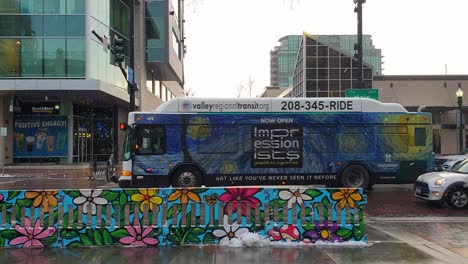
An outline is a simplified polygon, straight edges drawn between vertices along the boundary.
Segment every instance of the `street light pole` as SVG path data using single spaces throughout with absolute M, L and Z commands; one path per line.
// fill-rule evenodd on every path
M 456 93 L 457 99 L 458 97 L 459 116 L 459 152 L 461 155 L 464 149 L 463 134 L 464 127 L 463 120 L 463 110 L 462 106 L 463 102 L 463 90 L 459 87 Z
M 362 37 L 363 39 L 362 26 L 362 5 L 367 1 L 365 0 L 353 0 L 356 5 L 354 10 L 357 14 L 357 27 L 358 25 L 357 34 L 357 44 L 355 44 L 355 48 L 356 52 L 355 56 L 358 61 L 358 85 L 360 89 L 364 88 L 363 75 L 363 44 Z

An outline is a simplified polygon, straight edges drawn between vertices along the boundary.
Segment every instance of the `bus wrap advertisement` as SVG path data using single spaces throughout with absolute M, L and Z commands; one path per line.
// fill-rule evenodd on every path
M 284 125 L 277 125 L 272 124 L 268 125 L 260 125 L 252 126 L 251 130 L 252 140 L 252 168 L 298 168 L 302 167 L 302 150 L 303 144 L 302 131 L 302 127 L 298 126 Z

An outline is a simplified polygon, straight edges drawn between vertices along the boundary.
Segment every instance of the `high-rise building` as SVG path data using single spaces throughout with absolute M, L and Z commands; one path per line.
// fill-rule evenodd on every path
M 289 35 L 283 37 L 279 39 L 280 45 L 275 47 L 273 51 L 270 52 L 270 78 L 271 86 L 283 87 L 287 87 L 291 86 L 292 82 L 292 74 L 294 70 L 296 63 L 299 46 L 301 39 L 301 35 Z
M 121 152 L 124 134 L 118 130 L 118 123 L 126 121 L 129 108 L 128 84 L 121 70 L 114 62 L 114 38 L 123 39 L 124 55 L 123 69 L 130 81 L 136 83 L 140 89 L 136 93 L 136 106 L 138 110 L 149 110 L 174 97 L 184 96 L 183 60 L 185 52 L 183 29 L 184 20 L 182 0 L 141 1 L 131 0 L 74 0 L 60 1 L 38 0 L 1 0 L 0 7 L 0 125 L 8 129 L 4 147 L 5 164 L 42 162 L 71 163 L 89 163 L 94 160 L 107 160 L 112 152 Z M 115 153 L 117 158 L 121 157 L 121 153 Z
M 279 39 L 280 45 L 275 47 L 274 50 L 270 51 L 270 86 L 287 87 L 292 86 L 292 76 L 297 58 L 297 54 L 302 36 L 303 35 L 288 35 Z M 357 42 L 357 35 L 314 35 L 313 37 L 318 41 L 326 45 L 334 48 L 342 53 L 351 57 L 355 54 L 354 45 Z M 363 61 L 373 67 L 373 75 L 382 75 L 382 61 L 381 50 L 375 48 L 370 35 L 363 35 Z
M 324 44 L 310 34 L 304 33 L 299 48 L 296 64 L 293 75 L 293 88 L 289 95 L 292 97 L 340 97 L 345 96 L 345 90 L 355 88 L 372 88 L 372 83 L 373 77 L 371 65 L 363 63 L 363 77 L 364 87 L 359 87 L 358 80 L 358 63 L 354 56 L 351 56 L 334 47 Z

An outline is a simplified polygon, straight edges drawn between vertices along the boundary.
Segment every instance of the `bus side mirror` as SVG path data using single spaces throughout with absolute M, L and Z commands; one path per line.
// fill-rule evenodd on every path
M 124 123 L 120 123 L 119 128 L 121 131 L 125 131 L 129 129 L 129 125 L 127 123 L 123 122 Z

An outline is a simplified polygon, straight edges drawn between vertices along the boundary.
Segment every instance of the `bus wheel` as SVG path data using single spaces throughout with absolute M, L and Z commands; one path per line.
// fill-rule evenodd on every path
M 195 167 L 189 166 L 185 166 L 176 170 L 172 175 L 172 183 L 173 187 L 197 187 L 201 186 L 201 178 L 202 176 L 200 170 Z
M 368 187 L 369 183 L 369 173 L 367 169 L 361 165 L 356 164 L 352 164 L 352 165 L 347 166 L 342 172 L 340 177 L 342 186 L 348 188 L 361 188 L 365 189 Z

